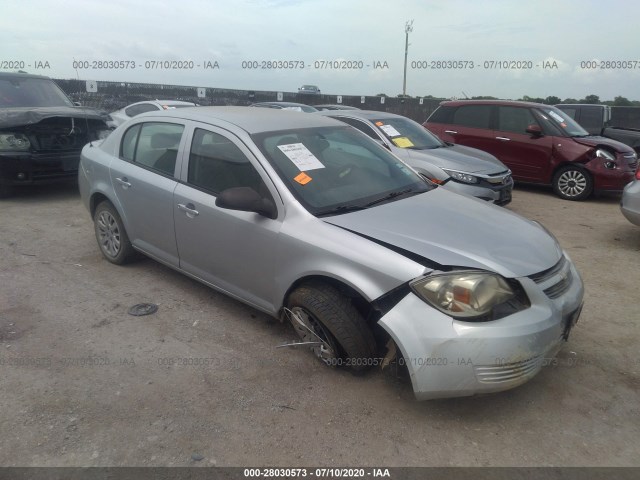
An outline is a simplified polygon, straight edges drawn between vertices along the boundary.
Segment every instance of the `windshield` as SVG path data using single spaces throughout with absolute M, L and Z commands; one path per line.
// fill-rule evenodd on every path
M 307 113 L 311 113 L 319 111 L 315 107 L 303 105 L 298 105 L 300 106 L 284 106 L 283 109 L 287 110 L 298 111 Z
M 442 141 L 432 134 L 419 124 L 406 118 L 400 117 L 395 118 L 373 119 L 372 121 L 379 131 L 392 142 L 396 147 L 403 148 L 407 148 L 419 150 L 440 148 L 446 146 Z
M 69 107 L 74 105 L 58 86 L 52 81 L 48 79 L 32 78 L 15 78 L 0 78 L 0 107 L 8 108 L 17 107 Z
M 566 113 L 559 109 L 554 107 L 538 108 L 537 110 L 541 117 L 552 125 L 565 136 L 573 137 L 590 135 L 589 133 Z
M 350 127 L 323 127 L 256 134 L 251 137 L 297 199 L 314 215 L 332 215 L 365 208 L 404 196 L 425 192 L 433 188 L 411 169 L 375 142 Z

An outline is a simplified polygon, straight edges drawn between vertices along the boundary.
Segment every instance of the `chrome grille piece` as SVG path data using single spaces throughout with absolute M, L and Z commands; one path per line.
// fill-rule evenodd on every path
M 486 366 L 478 366 L 474 367 L 477 379 L 481 383 L 500 383 L 511 382 L 515 380 L 524 379 L 528 378 L 534 375 L 541 369 L 544 358 L 542 354 L 529 359 L 517 362 L 506 364 L 501 364 Z
M 529 276 L 529 278 L 537 284 L 541 285 L 545 294 L 551 299 L 555 299 L 561 296 L 569 290 L 572 284 L 573 276 L 566 257 L 563 255 L 559 262 L 549 269 Z

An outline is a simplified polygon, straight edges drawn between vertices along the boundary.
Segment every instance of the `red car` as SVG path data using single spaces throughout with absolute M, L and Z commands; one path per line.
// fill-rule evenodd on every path
M 615 140 L 591 135 L 565 113 L 555 107 L 536 103 L 512 101 L 486 101 L 463 100 L 443 102 L 424 123 L 424 127 L 439 136 L 442 140 L 483 150 L 494 155 L 510 168 L 516 181 L 552 185 L 556 195 L 569 200 L 582 200 L 590 196 L 592 192 L 614 191 L 619 192 L 633 179 L 638 163 L 637 155 L 632 148 Z

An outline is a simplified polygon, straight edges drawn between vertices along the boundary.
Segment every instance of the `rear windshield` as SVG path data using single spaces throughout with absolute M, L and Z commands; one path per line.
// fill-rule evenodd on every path
M 0 78 L 0 107 L 8 108 L 17 107 L 69 107 L 74 105 L 60 88 L 51 80 L 47 79 L 31 78 Z

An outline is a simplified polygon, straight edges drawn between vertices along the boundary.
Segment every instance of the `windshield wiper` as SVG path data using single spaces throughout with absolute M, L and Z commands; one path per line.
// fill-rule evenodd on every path
M 347 205 L 342 205 L 322 211 L 315 215 L 319 216 L 338 215 L 355 211 L 363 210 L 367 208 L 366 206 L 351 204 L 345 204 Z
M 366 204 L 365 207 L 370 207 L 377 204 L 393 199 L 397 197 L 411 193 L 423 193 L 415 190 L 413 188 L 409 188 L 404 190 L 392 192 L 384 196 Z

